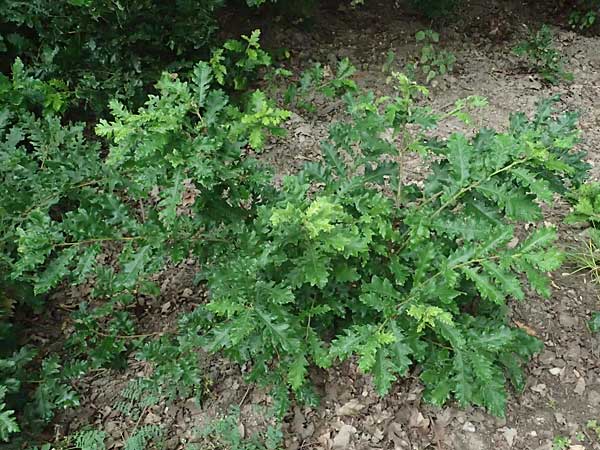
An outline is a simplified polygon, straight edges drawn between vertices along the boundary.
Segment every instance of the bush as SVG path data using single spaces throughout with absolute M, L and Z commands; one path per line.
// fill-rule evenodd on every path
M 413 105 L 413 97 L 425 90 L 399 74 L 399 96 L 377 99 L 371 94 L 345 96 L 349 121 L 332 125 L 328 141 L 323 146 L 323 163 L 309 163 L 299 175 L 287 177 L 276 201 L 261 207 L 256 222 L 237 237 L 233 251 L 220 261 L 208 277 L 211 296 L 206 308 L 219 319 L 206 341 L 212 351 L 221 350 L 239 362 L 253 362 L 251 379 L 280 385 L 283 379 L 302 400 L 312 399 L 307 369 L 312 365 L 328 368 L 334 361 L 357 357 L 360 370 L 372 374 L 377 391 L 384 395 L 397 377 L 405 376 L 414 363 L 421 363 L 426 399 L 441 405 L 454 395 L 461 405 L 480 404 L 499 416 L 504 414 L 506 376 L 518 390 L 525 386 L 521 366 L 542 344 L 522 331 L 507 326 L 506 299 L 526 299 L 519 276 L 524 275 L 538 294 L 549 296 L 549 280 L 543 273 L 558 268 L 563 257 L 553 245 L 557 232 L 552 228 L 539 227 L 514 247 L 508 244 L 515 238 L 515 222 L 538 222 L 543 218 L 538 202 L 553 202 L 554 192 L 564 193 L 570 185 L 577 185 L 586 168 L 580 161 L 581 155 L 568 152 L 577 139 L 575 115 L 567 114 L 553 120 L 549 102 L 542 103 L 536 117 L 528 121 L 523 114 L 514 114 L 506 134 L 483 129 L 472 140 L 458 133 L 445 140 L 428 139 L 420 134 L 406 142 L 408 124 L 429 128 L 442 118 L 452 115 L 466 119 L 465 106 L 482 104 L 478 98 L 458 102 L 454 110 L 444 116 Z M 402 154 L 413 149 L 437 158 L 423 187 L 415 184 L 402 185 Z M 398 136 L 405 136 L 403 146 L 395 144 Z
M 46 80 L 56 78 L 65 82 L 75 101 L 84 107 L 96 111 L 103 110 L 109 98 L 133 99 L 141 103 L 145 95 L 143 90 L 154 82 L 165 68 L 174 71 L 190 66 L 190 61 L 206 55 L 216 27 L 214 11 L 223 4 L 221 0 L 176 0 L 166 1 L 144 0 L 139 1 L 83 0 L 61 1 L 37 0 L 26 2 L 5 0 L 0 9 L 0 32 L 5 53 L 3 59 L 10 62 L 16 55 L 35 67 L 38 76 Z
M 262 147 L 265 133 L 276 132 L 289 113 L 279 109 L 260 91 L 250 92 L 242 105 L 233 104 L 222 90 L 216 88 L 212 70 L 207 62 L 196 64 L 190 81 L 180 80 L 176 74 L 165 73 L 156 86 L 158 94 L 149 98 L 144 107 L 132 113 L 116 100 L 109 105 L 115 120 L 99 122 L 97 134 L 112 141 L 106 159 L 100 158 L 100 145 L 85 138 L 83 124 L 63 124 L 53 109 L 63 104 L 53 96 L 60 96 L 47 84 L 26 75 L 20 60 L 13 65 L 13 79 L 2 78 L 3 105 L 0 115 L 1 201 L 3 237 L 1 243 L 2 285 L 33 287 L 30 303 L 58 286 L 64 279 L 76 285 L 93 278 L 95 307 L 83 304 L 73 318 L 74 331 L 66 344 L 72 358 L 60 373 L 57 359 L 42 362 L 42 379 L 35 381 L 44 404 L 34 401 L 37 419 L 51 420 L 53 410 L 77 402 L 60 380 L 83 374 L 89 368 L 119 365 L 137 341 L 127 338 L 134 333 L 135 321 L 125 307 L 133 302 L 137 293 L 155 293 L 157 289 L 146 276 L 161 269 L 167 261 L 174 265 L 194 252 L 199 255 L 207 253 L 212 241 L 224 241 L 236 226 L 253 220 L 255 206 L 269 197 L 268 175 L 251 155 Z M 158 348 L 147 347 L 141 357 L 169 364 L 169 368 L 156 371 L 177 381 L 175 372 L 193 362 L 194 352 L 179 345 L 166 361 L 164 350 L 174 344 L 166 338 Z M 34 357 L 18 353 L 1 356 L 0 382 L 9 394 L 22 390 L 20 370 Z M 2 301 L 8 306 L 0 320 L 9 332 L 9 311 L 17 299 L 10 296 Z M 120 255 L 117 261 L 100 262 L 100 255 L 112 246 Z M 178 376 L 196 379 L 193 367 Z
M 345 59 L 330 78 L 318 65 L 301 78 L 300 87 L 287 92 L 289 99 L 308 109 L 311 89 L 329 97 L 345 92 L 346 119 L 331 126 L 321 162 L 307 164 L 300 173 L 285 178 L 282 189 L 274 189 L 271 175 L 256 157 L 269 133 L 279 134 L 289 113 L 277 107 L 261 90 L 247 92 L 235 101 L 220 88 L 251 77 L 255 69 L 268 64 L 251 35 L 241 47 L 230 45 L 229 60 L 196 63 L 188 76 L 165 72 L 142 107 L 132 110 L 116 99 L 108 104 L 113 118 L 100 121 L 95 130 L 100 142 L 85 137 L 83 124 L 63 123 L 58 113 L 64 108 L 64 94 L 53 85 L 29 76 L 19 60 L 13 65 L 13 79 L 2 78 L 1 140 L 2 150 L 0 212 L 5 237 L 0 248 L 4 283 L 32 288 L 32 304 L 62 283 L 91 283 L 90 305 L 83 303 L 72 317 L 73 330 L 65 344 L 71 360 L 63 366 L 56 356 L 35 361 L 42 369 L 34 391 L 23 385 L 23 368 L 36 356 L 17 351 L 2 356 L 1 391 L 25 394 L 31 405 L 23 418 L 48 422 L 56 409 L 77 404 L 77 398 L 65 382 L 91 368 L 123 366 L 129 354 L 154 364 L 153 381 L 160 391 L 169 379 L 176 387 L 158 394 L 176 396 L 204 389 L 196 353 L 200 346 L 251 366 L 250 379 L 274 386 L 280 415 L 287 410 L 290 388 L 300 401 L 315 401 L 308 375 L 310 366 L 329 367 L 337 361 L 356 359 L 361 370 L 372 375 L 377 392 L 386 394 L 394 381 L 419 364 L 427 400 L 441 405 L 453 397 L 462 405 L 479 404 L 498 415 L 504 415 L 507 378 L 518 390 L 524 387 L 523 363 L 542 346 L 539 341 L 507 323 L 508 299 L 525 300 L 524 279 L 541 296 L 551 295 L 546 273 L 559 267 L 563 256 L 554 246 L 556 230 L 542 226 L 542 204 L 582 183 L 587 171 L 581 154 L 570 151 L 578 139 L 576 114 L 556 115 L 550 101 L 542 102 L 534 119 L 514 113 L 507 133 L 483 129 L 470 138 L 458 132 L 446 139 L 431 139 L 429 131 L 445 118 L 454 117 L 470 123 L 469 110 L 486 104 L 479 96 L 457 101 L 449 112 L 436 112 L 416 102 L 429 91 L 404 75 L 395 73 L 396 95 L 381 98 L 359 90 L 350 77 L 355 69 Z M 150 340 L 136 334 L 137 319 L 130 308 L 138 295 L 159 293 L 150 275 L 193 256 L 202 268 L 196 280 L 207 284 L 209 301 L 180 318 L 179 327 Z M 403 184 L 403 158 L 407 152 L 421 152 L 431 169 L 423 184 Z M 7 397 L 0 401 L 5 425 L 2 438 L 15 431 L 23 408 Z M 516 241 L 515 226 L 526 221 L 538 225 Z M 160 435 L 161 429 L 146 429 L 133 444 L 144 448 L 146 436 Z M 9 324 L 10 300 L 2 324 Z

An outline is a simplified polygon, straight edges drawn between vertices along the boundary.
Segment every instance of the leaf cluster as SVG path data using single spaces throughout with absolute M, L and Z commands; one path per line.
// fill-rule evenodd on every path
M 590 29 L 596 22 L 600 7 L 600 2 L 597 0 L 579 0 L 574 4 L 568 19 L 569 24 L 572 28 L 576 28 L 582 31 Z
M 276 450 L 282 448 L 283 438 L 280 427 L 273 425 L 269 426 L 264 432 L 254 434 L 250 436 L 243 436 L 240 430 L 239 424 L 240 418 L 240 411 L 238 407 L 231 407 L 228 413 L 223 417 L 209 423 L 199 431 L 199 438 L 207 441 L 201 447 L 197 446 L 191 446 L 190 450 L 200 449 L 213 450 Z
M 73 358 L 63 369 L 54 358 L 41 363 L 41 380 L 29 380 L 22 368 L 34 358 L 15 353 L 1 356 L 0 382 L 10 394 L 25 393 L 20 380 L 27 379 L 39 386 L 28 394 L 31 412 L 28 422 L 50 420 L 55 409 L 74 405 L 78 402 L 65 381 L 95 367 L 123 367 L 130 352 L 138 347 L 142 359 L 157 361 L 156 380 L 166 385 L 176 381 L 172 395 L 195 392 L 205 383 L 197 363 L 194 337 L 159 340 L 142 348 L 140 340 L 134 338 L 136 324 L 130 307 L 138 295 L 158 295 L 160 290 L 148 277 L 168 264 L 175 264 L 195 253 L 199 258 L 219 251 L 236 228 L 254 220 L 256 206 L 269 198 L 272 189 L 268 184 L 270 175 L 252 155 L 261 150 L 267 134 L 281 132 L 280 125 L 290 114 L 276 106 L 262 91 L 250 92 L 242 102 L 233 101 L 219 86 L 208 62 L 197 63 L 187 81 L 166 72 L 156 86 L 157 94 L 150 96 L 145 105 L 133 113 L 116 99 L 109 104 L 114 119 L 100 121 L 95 131 L 104 140 L 107 150 L 104 157 L 97 141 L 86 138 L 84 124 L 63 123 L 54 96 L 59 95 L 50 85 L 30 76 L 17 59 L 13 79 L 3 78 L 0 94 L 8 99 L 0 111 L 0 187 L 0 224 L 4 232 L 0 241 L 0 278 L 3 288 L 1 326 L 9 328 L 13 308 L 16 304 L 39 308 L 45 294 L 67 281 L 76 285 L 91 281 L 93 305 L 82 303 L 71 319 L 66 347 Z M 116 261 L 103 257 L 107 249 L 117 253 Z M 10 405 L 4 415 L 13 418 Z
M 387 98 L 359 90 L 351 77 L 355 69 L 344 59 L 334 75 L 319 65 L 300 78 L 300 88 L 290 97 L 306 104 L 319 97 L 342 96 L 346 111 L 342 120 L 333 124 L 322 147 L 322 161 L 309 163 L 298 173 L 285 178 L 281 189 L 274 189 L 270 172 L 256 158 L 270 133 L 278 134 L 289 115 L 258 89 L 234 100 L 226 94 L 211 61 L 195 64 L 189 77 L 165 72 L 142 107 L 132 110 L 116 99 L 109 103 L 112 118 L 99 121 L 95 131 L 102 145 L 85 137 L 83 124 L 64 123 L 47 97 L 56 92 L 36 82 L 34 89 L 20 89 L 15 81 L 4 83 L 6 98 L 15 97 L 0 111 L 2 229 L 7 230 L 0 246 L 3 283 L 31 285 L 37 299 L 64 283 L 91 285 L 91 299 L 72 315 L 66 347 L 73 359 L 62 365 L 53 357 L 42 362 L 41 398 L 31 397 L 38 418 L 49 420 L 54 410 L 77 403 L 64 381 L 94 367 L 122 367 L 130 354 L 154 365 L 155 396 L 201 396 L 207 382 L 198 365 L 198 348 L 222 353 L 250 367 L 250 380 L 273 386 L 279 415 L 288 410 L 290 389 L 300 401 L 316 402 L 308 374 L 312 366 L 325 368 L 350 358 L 371 377 L 378 392 L 386 394 L 394 381 L 420 365 L 426 399 L 440 405 L 454 397 L 461 405 L 478 404 L 501 416 L 505 409 L 507 379 L 519 390 L 524 386 L 523 363 L 541 347 L 539 342 L 507 322 L 507 301 L 526 299 L 524 280 L 541 296 L 551 295 L 547 273 L 559 267 L 563 256 L 555 247 L 556 230 L 541 225 L 542 205 L 582 183 L 587 167 L 572 149 L 579 139 L 576 114 L 555 114 L 552 100 L 541 103 L 534 118 L 513 114 L 507 132 L 482 129 L 470 137 L 462 133 L 434 139 L 429 132 L 449 116 L 471 123 L 470 110 L 486 105 L 480 96 L 459 100 L 447 111 L 436 111 L 420 101 L 429 91 L 403 74 L 393 74 L 396 92 Z M 207 284 L 208 302 L 182 317 L 177 329 L 148 340 L 137 337 L 134 304 L 138 295 L 161 295 L 150 275 L 192 257 L 202 266 L 196 280 Z M 408 152 L 420 153 L 430 168 L 424 183 L 406 183 L 403 160 Z M 259 69 L 249 52 L 262 61 L 252 35 L 243 50 L 241 72 Z M 142 448 L 162 431 L 145 427 L 127 448 Z M 515 232 L 521 223 L 536 224 L 526 236 Z M 7 402 L 6 424 L 14 417 Z
M 440 38 L 439 33 L 429 29 L 418 31 L 415 35 L 416 42 L 421 45 L 419 52 L 419 57 L 413 62 L 407 65 L 405 70 L 412 78 L 416 78 L 419 73 L 425 77 L 423 82 L 429 83 L 436 78 L 444 75 L 452 71 L 457 57 L 451 52 L 447 50 L 437 48 Z
M 483 129 L 470 138 L 458 132 L 446 139 L 429 139 L 426 134 L 409 135 L 407 124 L 428 128 L 450 114 L 467 120 L 466 106 L 482 104 L 478 98 L 458 102 L 450 113 L 442 114 L 415 105 L 413 97 L 427 91 L 398 74 L 398 97 L 377 99 L 372 93 L 343 96 L 347 106 L 347 120 L 331 126 L 329 138 L 323 145 L 323 163 L 310 163 L 298 175 L 287 177 L 276 201 L 260 207 L 255 225 L 238 239 L 236 252 L 220 262 L 208 277 L 211 297 L 206 309 L 220 319 L 206 339 L 209 350 L 220 350 L 240 362 L 253 361 L 252 380 L 284 380 L 300 399 L 311 400 L 308 370 L 311 365 L 327 368 L 334 362 L 356 357 L 361 371 L 372 374 L 376 389 L 382 394 L 388 392 L 392 382 L 420 362 L 426 398 L 439 405 L 454 397 L 461 405 L 478 404 L 501 416 L 506 405 L 505 380 L 509 379 L 518 390 L 525 386 L 521 364 L 540 348 L 540 342 L 507 324 L 507 299 L 524 300 L 523 276 L 540 296 L 550 296 L 550 283 L 545 273 L 559 268 L 563 255 L 553 246 L 556 230 L 540 226 L 514 246 L 516 222 L 538 222 L 543 218 L 540 203 L 549 203 L 577 181 L 585 170 L 570 151 L 578 136 L 574 115 L 551 116 L 551 101 L 541 103 L 537 116 L 530 120 L 521 114 L 513 115 L 507 133 Z M 422 187 L 416 184 L 403 185 L 402 160 L 405 151 L 417 151 L 436 158 L 430 163 L 431 173 Z
M 318 63 L 302 73 L 297 83 L 289 83 L 284 94 L 284 99 L 285 103 L 297 109 L 312 113 L 316 113 L 316 104 L 318 98 L 324 98 L 328 100 L 341 97 L 344 93 L 356 91 L 357 87 L 356 83 L 352 78 L 356 70 L 347 57 L 338 62 L 334 72 L 331 67 Z
M 91 113 L 104 115 L 108 99 L 117 98 L 136 106 L 141 105 L 153 84 L 163 71 L 178 72 L 191 70 L 199 57 L 207 57 L 217 42 L 215 34 L 218 28 L 216 13 L 226 3 L 222 0 L 179 0 L 172 2 L 153 0 L 126 0 L 117 2 L 110 0 L 81 0 L 65 1 L 35 0 L 26 2 L 4 0 L 0 9 L 0 54 L 5 65 L 19 56 L 30 67 L 34 67 L 37 78 L 57 84 L 61 90 L 69 93 L 69 104 Z M 244 43 L 234 40 L 227 41 L 224 48 L 213 53 L 215 74 L 220 80 L 243 90 L 254 65 L 264 65 L 269 62 L 269 56 L 257 47 L 258 35 L 256 31 Z M 218 69 L 236 70 L 234 76 L 222 77 Z M 243 65 L 236 60 L 240 53 L 244 55 Z M 248 6 L 258 6 L 259 2 L 248 1 Z M 6 72 L 10 67 L 2 65 L 0 71 Z
M 566 224 L 583 224 L 588 227 L 585 231 L 584 242 L 577 248 L 570 253 L 570 259 L 576 266 L 574 273 L 585 271 L 590 274 L 593 281 L 600 284 L 600 231 L 599 227 L 600 221 L 600 183 L 594 182 L 590 182 L 582 185 L 571 193 L 568 198 L 573 205 L 573 210 L 565 219 Z M 594 312 L 588 324 L 591 332 L 595 333 L 600 330 L 600 312 Z
M 115 2 L 110 0 L 60 1 L 36 0 L 25 3 L 11 0 L 4 2 L 0 12 L 4 61 L 10 61 L 20 55 L 28 65 L 34 66 L 39 77 L 46 80 L 60 79 L 68 86 L 73 101 L 86 109 L 98 112 L 104 108 L 108 99 L 116 96 L 141 102 L 145 91 L 165 69 L 178 70 L 199 51 L 205 51 L 212 42 L 216 26 L 214 13 L 224 3 L 220 0 L 182 0 L 175 4 L 151 0 Z
M 543 25 L 537 32 L 532 32 L 527 40 L 522 42 L 514 48 L 515 54 L 526 58 L 531 65 L 532 70 L 540 74 L 543 80 L 548 83 L 553 85 L 558 84 L 562 81 L 573 81 L 573 74 L 565 70 L 563 59 L 559 52 L 553 45 L 553 34 L 551 30 L 547 25 Z

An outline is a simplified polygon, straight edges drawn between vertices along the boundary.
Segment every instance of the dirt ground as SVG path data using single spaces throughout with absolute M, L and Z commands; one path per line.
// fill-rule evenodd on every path
M 556 437 L 571 439 L 564 448 L 575 450 L 600 449 L 600 437 L 585 426 L 590 419 L 600 420 L 600 335 L 592 336 L 585 325 L 592 311 L 600 310 L 597 288 L 585 274 L 571 275 L 568 265 L 553 275 L 554 293 L 547 301 L 530 292 L 526 302 L 512 305 L 512 321 L 537 336 L 545 342 L 545 350 L 528 364 L 527 386 L 523 395 L 511 394 L 506 419 L 498 419 L 477 408 L 462 410 L 451 405 L 441 410 L 423 403 L 417 373 L 396 385 L 392 393 L 383 400 L 376 395 L 368 377 L 360 374 L 354 364 L 346 363 L 327 372 L 313 374 L 323 400 L 318 408 L 295 406 L 283 424 L 285 449 L 352 450 L 388 449 L 401 450 L 433 449 L 438 450 L 551 450 Z M 574 76 L 574 83 L 551 87 L 544 85 L 536 74 L 529 73 L 510 49 L 527 34 L 523 21 L 534 28 L 541 23 L 566 22 L 563 17 L 547 17 L 516 2 L 466 3 L 458 19 L 433 28 L 440 32 L 442 45 L 457 56 L 456 68 L 432 89 L 431 101 L 434 107 L 442 107 L 459 98 L 475 94 L 487 97 L 489 104 L 477 117 L 478 126 L 504 129 L 511 111 L 533 112 L 537 100 L 561 93 L 561 108 L 581 111 L 582 147 L 589 152 L 593 180 L 600 176 L 600 37 L 555 28 L 556 42 Z M 263 412 L 272 402 L 265 390 L 243 383 L 243 369 L 218 358 L 200 357 L 213 382 L 207 399 L 201 407 L 193 399 L 146 408 L 135 421 L 112 406 L 129 380 L 144 375 L 147 368 L 137 363 L 124 373 L 100 372 L 81 384 L 82 406 L 62 416 L 53 430 L 58 436 L 87 423 L 104 427 L 112 447 L 119 448 L 132 429 L 142 424 L 160 424 L 167 429 L 166 449 L 181 449 L 191 442 L 198 442 L 200 448 L 220 448 L 216 442 L 199 438 L 197 430 L 235 405 L 242 409 L 238 429 L 247 435 L 269 423 Z M 300 69 L 317 60 L 332 66 L 346 56 L 359 68 L 356 78 L 361 85 L 382 94 L 388 89 L 381 68 L 389 49 L 396 53 L 395 68 L 399 69 L 415 52 L 414 32 L 432 25 L 385 0 L 368 0 L 363 8 L 355 9 L 324 4 L 310 23 L 295 26 L 263 21 L 259 16 L 241 24 L 233 12 L 227 18 L 238 33 L 261 27 L 266 45 L 288 48 L 292 57 L 285 65 Z M 294 115 L 288 126 L 288 136 L 270 144 L 265 157 L 282 173 L 294 172 L 307 160 L 318 158 L 320 141 L 326 136 L 329 123 L 337 116 L 335 108 L 325 108 L 310 116 Z M 202 301 L 203 293 L 192 284 L 193 266 L 164 275 L 156 322 L 170 324 L 178 313 Z M 582 240 L 581 229 L 562 224 L 568 209 L 565 204 L 556 204 L 548 213 L 547 220 L 559 226 L 563 246 L 573 246 Z M 423 175 L 419 159 L 412 160 L 408 173 L 413 179 Z M 451 123 L 440 129 L 443 134 L 452 132 L 460 125 Z

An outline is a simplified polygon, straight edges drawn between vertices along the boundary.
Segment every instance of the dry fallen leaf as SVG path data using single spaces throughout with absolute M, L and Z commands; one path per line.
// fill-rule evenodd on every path
M 540 384 L 535 385 L 530 388 L 532 391 L 537 393 L 542 394 L 546 392 L 546 386 L 544 383 L 540 383 Z
M 388 427 L 387 434 L 387 438 L 394 443 L 394 449 L 399 450 L 410 449 L 410 444 L 406 433 L 403 429 L 401 424 L 396 422 L 392 422 Z
M 583 395 L 583 394 L 585 391 L 586 387 L 586 383 L 584 378 L 582 376 L 577 382 L 575 388 L 574 387 L 574 392 L 579 395 Z
M 428 429 L 430 422 L 430 420 L 425 418 L 422 414 L 422 413 L 415 409 L 415 410 L 412 411 L 409 421 L 409 427 L 414 428 Z
M 338 416 L 354 416 L 358 415 L 365 406 L 355 399 L 352 399 L 346 403 L 342 406 L 337 409 L 336 414 Z
M 356 428 L 346 424 L 342 425 L 342 426 L 333 440 L 332 447 L 333 450 L 346 450 L 350 443 L 352 437 L 356 431 Z
M 514 441 L 517 435 L 517 430 L 513 428 L 505 427 L 500 429 L 501 430 L 507 442 L 509 447 L 511 447 L 514 445 Z
M 527 334 L 531 336 L 536 337 L 538 336 L 536 331 L 527 325 L 517 320 L 513 320 L 514 324 L 519 328 L 526 332 Z

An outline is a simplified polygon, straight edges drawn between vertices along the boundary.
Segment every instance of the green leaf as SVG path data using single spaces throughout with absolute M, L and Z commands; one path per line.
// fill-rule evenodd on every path
M 521 366 L 522 362 L 518 356 L 512 354 L 512 353 L 507 352 L 503 353 L 499 356 L 499 360 L 505 368 L 511 382 L 515 389 L 520 393 L 522 393 L 526 386 L 525 375 Z
M 549 272 L 558 269 L 561 265 L 564 259 L 564 253 L 556 248 L 551 248 L 543 251 L 531 252 L 524 255 L 525 259 L 536 268 L 544 272 Z
M 100 253 L 100 245 L 94 244 L 87 247 L 82 254 L 78 257 L 77 265 L 74 271 L 75 276 L 74 281 L 75 284 L 81 284 L 93 273 L 97 258 Z
M 462 134 L 455 133 L 447 140 L 447 147 L 448 151 L 447 156 L 449 162 L 452 168 L 452 172 L 456 178 L 460 186 L 464 185 L 469 178 L 470 173 L 469 169 L 470 165 L 470 155 L 472 150 L 466 137 Z
M 266 325 L 265 332 L 269 335 L 276 346 L 287 352 L 293 350 L 294 345 L 294 341 L 288 331 L 290 329 L 290 325 L 278 319 L 259 308 L 255 308 L 256 315 L 261 319 L 262 323 Z
M 34 288 L 34 293 L 36 294 L 44 293 L 57 286 L 58 283 L 64 279 L 69 272 L 69 265 L 74 258 L 78 250 L 74 247 L 65 250 L 60 253 L 59 256 L 51 261 L 48 266 L 41 274 L 37 276 L 36 282 Z
M 492 414 L 498 417 L 505 417 L 507 398 L 506 390 L 504 384 L 503 376 L 496 371 L 496 378 L 501 378 L 502 383 L 495 379 L 481 386 L 482 397 L 483 399 L 483 404 L 488 410 Z
M 390 260 L 390 264 L 389 268 L 393 275 L 395 284 L 399 286 L 403 286 L 408 279 L 410 274 L 410 268 L 407 266 L 401 263 L 397 257 L 392 257 Z
M 357 326 L 344 330 L 344 334 L 336 336 L 332 342 L 329 350 L 331 359 L 338 359 L 342 361 L 346 359 L 351 355 L 352 355 L 362 342 L 363 338 L 360 332 L 362 330 Z
M 12 434 L 20 432 L 20 429 L 14 415 L 14 410 L 3 410 L 0 408 L 0 440 L 7 442 Z M 0 403 L 1 408 L 4 407 L 4 404 Z
M 541 272 L 523 261 L 519 261 L 518 263 L 521 269 L 525 271 L 528 280 L 532 288 L 539 294 L 545 298 L 549 298 L 551 294 L 550 283 L 550 279 L 545 273 Z
M 491 252 L 496 250 L 507 243 L 512 239 L 514 233 L 513 226 L 504 226 L 489 233 L 489 237 L 481 243 L 480 247 L 477 251 L 478 256 L 485 256 Z
M 405 376 L 412 363 L 410 356 L 413 352 L 409 345 L 407 345 L 405 335 L 397 324 L 392 320 L 390 327 L 395 341 L 387 347 L 390 352 L 390 357 L 394 365 L 395 371 L 399 376 Z
M 377 352 L 382 347 L 395 341 L 393 335 L 378 330 L 376 331 L 374 326 L 363 327 L 363 341 L 356 351 L 359 357 L 358 363 L 358 367 L 363 373 L 367 373 L 371 371 L 375 365 Z
M 454 374 L 452 380 L 454 383 L 453 391 L 457 400 L 462 407 L 466 406 L 471 402 L 473 395 L 473 385 L 468 366 L 465 358 L 465 354 L 459 349 L 455 348 L 455 352 L 452 366 Z
M 489 356 L 484 353 L 469 352 L 469 359 L 473 369 L 473 372 L 479 384 L 485 385 L 494 381 L 494 376 L 496 375 L 494 371 L 493 363 L 490 359 Z
M 462 246 L 454 251 L 449 257 L 447 261 L 448 267 L 451 269 L 463 264 L 471 260 L 475 254 L 477 250 L 477 248 L 473 246 Z
M 106 434 L 104 431 L 96 430 L 85 430 L 77 432 L 74 437 L 75 439 L 75 444 L 78 449 L 85 450 L 105 450 L 105 446 L 104 442 L 106 438 Z
M 151 246 L 147 245 L 138 249 L 130 259 L 123 266 L 122 272 L 124 285 L 129 287 L 134 286 L 140 277 L 144 272 L 151 255 Z
M 203 107 L 213 78 L 212 75 L 212 70 L 209 64 L 201 60 L 194 68 L 192 77 L 193 85 L 193 89 L 196 95 L 196 102 L 199 107 Z
M 182 196 L 185 189 L 183 181 L 183 169 L 178 169 L 172 176 L 173 178 L 170 186 L 162 191 L 161 194 L 162 199 L 159 203 L 160 209 L 159 216 L 167 229 L 171 229 L 175 225 L 177 217 L 177 210 L 182 200 Z
M 474 282 L 477 289 L 483 298 L 487 299 L 499 305 L 503 305 L 505 301 L 505 296 L 503 292 L 499 290 L 486 274 L 470 267 L 463 267 L 462 270 L 469 279 Z
M 6 409 L 5 398 L 7 392 L 7 388 L 4 384 L 0 384 L 0 441 L 8 441 L 11 434 L 20 432 L 20 429 L 14 415 L 15 411 Z M 0 362 L 4 361 L 0 359 Z
M 452 384 L 450 380 L 439 379 L 439 381 L 433 389 L 427 390 L 427 400 L 433 404 L 439 407 L 443 406 L 447 402 L 450 397 L 451 390 Z
M 520 221 L 539 221 L 542 217 L 542 213 L 540 207 L 535 202 L 533 197 L 517 192 L 511 192 L 506 203 L 506 212 L 509 218 Z
M 518 278 L 510 272 L 497 265 L 497 264 L 491 261 L 485 261 L 481 263 L 483 268 L 500 284 L 503 290 L 516 299 L 520 300 L 524 300 L 525 296 Z
M 218 117 L 219 113 L 223 110 L 228 103 L 228 98 L 222 90 L 218 89 L 219 90 L 212 90 L 207 94 L 206 99 L 204 118 L 207 125 L 212 125 L 218 122 Z
M 517 247 L 518 252 L 521 254 L 526 254 L 538 249 L 545 247 L 553 243 L 556 239 L 557 234 L 555 227 L 543 227 L 538 229 L 529 236 L 522 244 Z
M 481 352 L 498 352 L 503 350 L 514 341 L 514 330 L 511 329 L 505 326 L 501 326 L 491 330 L 485 330 L 473 337 L 472 340 L 471 345 L 478 348 Z
M 263 149 L 265 142 L 265 135 L 261 128 L 255 128 L 251 130 L 248 140 L 250 147 L 256 150 L 260 150 Z
M 539 199 L 547 203 L 551 203 L 554 197 L 553 192 L 547 180 L 536 178 L 534 174 L 522 167 L 518 167 L 513 172 L 514 176 L 525 185 L 529 187 L 530 191 Z
M 321 146 L 323 151 L 323 155 L 330 166 L 334 169 L 337 176 L 343 179 L 347 177 L 345 164 L 339 156 L 339 154 L 335 146 L 328 142 L 324 142 Z
M 391 360 L 389 359 L 387 349 L 383 347 L 377 348 L 375 359 L 375 363 L 373 369 L 373 378 L 376 390 L 379 395 L 382 396 L 387 394 L 392 384 L 397 379 L 394 374 L 395 368 Z
M 351 64 L 349 58 L 344 58 L 338 63 L 336 75 L 336 78 L 341 80 L 349 78 L 356 72 L 356 68 Z
M 379 277 L 375 275 L 372 278 L 370 283 L 363 284 L 361 294 L 359 298 L 362 303 L 380 312 L 393 309 L 398 302 L 400 296 L 388 279 Z
M 307 372 L 308 362 L 304 354 L 299 354 L 293 358 L 293 361 L 290 366 L 288 372 L 288 381 L 290 385 L 293 390 L 297 390 L 305 383 Z
M 292 271 L 292 279 L 296 281 L 297 284 L 307 283 L 312 286 L 324 287 L 327 283 L 329 279 L 330 262 L 330 258 L 313 248 L 309 250 L 301 257 L 297 259 L 297 265 Z

